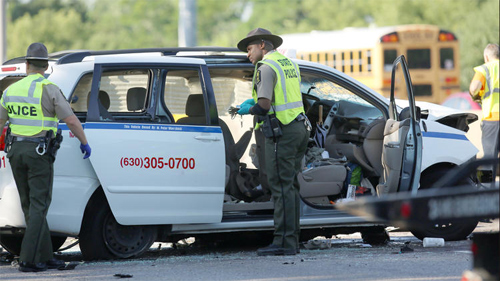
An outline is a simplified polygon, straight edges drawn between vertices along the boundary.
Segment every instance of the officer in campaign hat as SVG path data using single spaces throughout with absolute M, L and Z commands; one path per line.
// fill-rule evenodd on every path
M 282 38 L 263 28 L 256 28 L 248 33 L 246 37 L 237 44 L 238 49 L 247 53 L 247 57 L 255 66 L 252 89 L 252 98 L 245 101 L 240 107 L 239 114 L 251 114 L 257 116 L 256 131 L 260 129 L 265 138 L 264 150 L 265 166 L 270 189 L 274 204 L 274 239 L 270 245 L 257 250 L 257 255 L 294 255 L 299 252 L 300 218 L 300 203 L 299 184 L 296 176 L 301 169 L 301 163 L 305 153 L 309 137 L 310 124 L 305 115 L 300 88 L 300 72 L 297 64 L 277 51 L 276 50 L 283 42 Z
M 19 260 L 19 270 L 25 272 L 35 272 L 64 266 L 64 262 L 54 258 L 50 232 L 46 218 L 52 196 L 53 170 L 53 163 L 55 159 L 56 143 L 62 141 L 62 137 L 57 133 L 59 120 L 63 120 L 76 137 L 81 143 L 80 148 L 84 154 L 84 159 L 90 156 L 91 150 L 80 122 L 73 112 L 66 98 L 57 86 L 45 78 L 44 74 L 48 67 L 48 51 L 43 43 L 33 43 L 28 47 L 26 57 L 26 77 L 11 85 L 5 90 L 0 100 L 0 129 L 9 121 L 9 135 L 6 142 L 6 150 L 19 195 L 26 223 L 26 228 L 22 242 Z

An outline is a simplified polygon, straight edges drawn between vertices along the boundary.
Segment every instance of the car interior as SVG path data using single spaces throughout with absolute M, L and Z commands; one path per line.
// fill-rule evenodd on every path
M 385 181 L 383 164 L 384 130 L 386 126 L 386 118 L 377 106 L 352 90 L 316 73 L 303 71 L 302 75 L 301 87 L 305 112 L 312 125 L 311 140 L 304 161 L 303 169 L 298 176 L 303 199 L 309 203 L 324 206 L 332 206 L 338 200 L 346 197 L 353 169 L 362 170 L 362 181 L 354 184 L 363 187 L 359 195 L 375 195 L 377 186 L 380 182 Z M 263 158 L 263 136 L 253 129 L 253 116 L 230 115 L 229 109 L 238 105 L 250 97 L 253 69 L 247 68 L 230 69 L 224 68 L 211 68 L 210 71 L 217 107 L 219 125 L 222 129 L 226 154 L 226 166 L 225 209 L 237 209 L 254 208 L 247 204 L 235 205 L 241 203 L 259 203 L 261 210 L 266 203 L 272 209 Z M 130 122 L 149 122 L 172 123 L 187 125 L 208 125 L 207 102 L 198 71 L 190 70 L 171 70 L 166 73 L 162 100 L 152 112 L 148 107 L 151 100 L 148 88 L 153 70 L 110 71 L 102 78 L 99 96 L 99 109 L 102 121 L 123 120 Z M 70 99 L 76 114 L 82 119 L 86 112 L 86 101 L 90 88 L 92 75 L 88 74 L 82 78 Z M 314 138 L 321 138 L 322 144 L 319 148 Z M 392 177 L 388 180 L 396 181 L 398 177 Z

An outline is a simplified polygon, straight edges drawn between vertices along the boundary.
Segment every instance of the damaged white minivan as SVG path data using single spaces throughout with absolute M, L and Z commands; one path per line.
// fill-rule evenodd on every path
M 252 116 L 233 116 L 231 109 L 251 97 L 251 84 L 254 68 L 244 54 L 233 48 L 204 48 L 141 49 L 109 51 L 70 51 L 51 54 L 46 77 L 61 88 L 81 122 L 93 151 L 91 158 L 83 160 L 79 148 L 79 143 L 64 123 L 60 123 L 64 139 L 55 162 L 53 198 L 48 214 L 48 221 L 52 234 L 54 250 L 58 249 L 68 237 L 78 237 L 82 254 L 85 260 L 136 257 L 146 252 L 154 241 L 174 242 L 186 237 L 217 239 L 227 234 L 243 234 L 266 235 L 273 231 L 273 203 L 269 196 L 261 145 L 263 136 L 253 129 Z M 332 68 L 319 64 L 297 60 L 301 71 L 301 87 L 306 114 L 313 126 L 310 144 L 298 178 L 301 185 L 301 239 L 360 231 L 367 242 L 383 242 L 387 237 L 383 224 L 347 214 L 336 209 L 338 201 L 353 200 L 360 196 L 381 196 L 385 194 L 431 188 L 436 179 L 445 172 L 474 158 L 478 151 L 465 135 L 469 123 L 478 120 L 476 115 L 458 112 L 435 120 L 425 108 L 416 107 L 412 93 L 411 82 L 404 58 L 400 57 L 394 63 L 391 100 L 383 97 L 352 78 Z M 25 225 L 17 191 L 6 155 L 2 150 L 0 157 L 0 244 L 11 253 L 18 254 Z M 436 225 L 410 230 L 419 238 L 430 236 L 452 240 L 463 239 L 474 230 L 477 223 Z M 4 62 L 0 75 L 1 91 L 24 76 L 24 57 Z M 405 109 L 395 105 L 394 96 L 409 100 Z M 471 174 L 470 187 L 476 188 Z

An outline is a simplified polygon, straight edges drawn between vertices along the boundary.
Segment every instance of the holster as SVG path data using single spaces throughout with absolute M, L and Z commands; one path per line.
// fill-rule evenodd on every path
M 9 126 L 6 132 L 5 139 L 4 153 L 8 153 L 12 145 L 13 139 L 12 135 L 11 134 L 11 129 Z
M 274 142 L 278 138 L 283 135 L 281 125 L 281 123 L 275 114 L 269 114 L 265 116 L 259 116 L 261 122 L 262 120 L 263 122 L 261 128 L 263 135 L 267 138 L 273 138 Z
M 55 158 L 57 153 L 63 140 L 62 132 L 61 129 L 58 129 L 56 134 L 54 138 L 52 138 L 53 131 L 51 130 L 48 131 L 46 136 L 48 144 L 47 153 L 48 154 Z

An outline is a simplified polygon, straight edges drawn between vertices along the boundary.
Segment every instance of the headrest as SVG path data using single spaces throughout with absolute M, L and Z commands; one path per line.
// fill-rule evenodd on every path
M 130 111 L 143 110 L 145 106 L 146 93 L 146 89 L 141 87 L 134 87 L 127 90 L 127 110 Z
M 191 117 L 200 116 L 205 116 L 205 112 L 204 99 L 203 94 L 191 94 L 190 96 L 189 94 L 186 104 L 186 115 Z
M 98 95 L 98 99 L 103 107 L 107 110 L 109 109 L 110 105 L 110 100 L 109 96 L 106 91 L 100 90 Z

